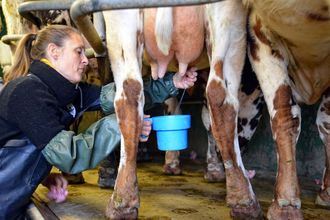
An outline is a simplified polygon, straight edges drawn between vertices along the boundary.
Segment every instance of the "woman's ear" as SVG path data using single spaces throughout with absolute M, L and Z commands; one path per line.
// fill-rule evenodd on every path
M 59 58 L 60 49 L 57 45 L 53 43 L 49 43 L 47 47 L 47 50 L 49 57 L 55 60 L 57 60 L 58 56 Z

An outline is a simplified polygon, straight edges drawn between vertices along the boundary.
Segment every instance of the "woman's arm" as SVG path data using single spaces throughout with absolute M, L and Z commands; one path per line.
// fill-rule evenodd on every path
M 144 87 L 145 103 L 144 110 L 149 109 L 157 103 L 163 103 L 168 97 L 178 95 L 178 89 L 183 89 L 188 88 L 194 85 L 194 83 L 197 79 L 197 73 L 195 68 L 190 68 L 184 76 L 180 76 L 178 73 L 174 74 L 175 73 L 170 73 L 166 74 L 164 78 L 156 80 L 152 80 L 151 77 L 144 81 Z M 115 87 L 114 83 L 110 83 L 102 87 L 100 98 L 100 101 L 102 109 L 106 114 L 114 113 L 114 107 Z
M 46 146 L 42 151 L 45 158 L 51 165 L 55 166 L 65 173 L 70 173 L 72 174 L 96 167 L 99 163 L 102 160 L 115 149 L 119 145 L 121 136 L 119 128 L 114 114 L 106 116 L 94 123 L 84 132 L 76 135 L 73 131 L 69 131 L 63 130 L 56 135 Z

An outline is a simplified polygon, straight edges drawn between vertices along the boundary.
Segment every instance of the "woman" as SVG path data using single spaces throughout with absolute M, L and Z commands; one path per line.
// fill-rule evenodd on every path
M 16 51 L 12 68 L 7 74 L 14 79 L 6 78 L 7 82 L 0 94 L 0 212 L 0 219 L 17 219 L 24 218 L 24 212 L 36 187 L 41 183 L 55 192 L 63 199 L 67 194 L 66 190 L 67 182 L 60 174 L 49 175 L 52 165 L 67 173 L 76 173 L 94 167 L 117 146 L 120 140 L 120 133 L 116 120 L 113 103 L 115 90 L 113 82 L 101 88 L 80 82 L 88 61 L 84 53 L 84 42 L 80 33 L 72 27 L 60 25 L 53 25 L 47 27 L 35 34 L 27 34 L 20 42 Z M 196 73 L 189 70 L 183 78 L 178 75 L 170 75 L 162 80 L 147 82 L 145 90 L 146 104 L 150 106 L 153 102 L 162 102 L 170 95 L 177 95 L 177 88 L 186 88 L 192 86 L 196 80 Z M 92 125 L 82 134 L 76 134 L 68 129 L 70 124 L 85 111 L 101 108 L 108 115 Z M 141 141 L 147 141 L 151 128 L 150 121 L 144 121 L 142 131 Z

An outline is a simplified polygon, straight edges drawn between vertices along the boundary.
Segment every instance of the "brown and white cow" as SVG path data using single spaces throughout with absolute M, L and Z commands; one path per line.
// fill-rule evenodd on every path
M 281 0 L 247 0 L 243 2 L 249 9 L 249 57 L 261 86 L 270 116 L 273 137 L 277 145 L 278 167 L 277 179 L 275 189 L 275 197 L 268 211 L 267 218 L 272 219 L 302 219 L 300 193 L 296 168 L 296 144 L 299 136 L 301 120 L 300 109 L 297 103 L 315 104 L 323 94 L 316 122 L 319 129 L 320 136 L 325 146 L 326 158 L 326 165 L 324 173 L 322 188 L 318 194 L 316 201 L 319 205 L 330 207 L 330 93 L 330 0 L 318 0 L 314 1 L 302 0 L 285 1 Z M 246 193 L 239 191 L 235 191 L 234 187 L 228 187 L 228 192 L 233 191 L 236 198 L 245 199 Z M 235 155 L 229 155 L 224 160 L 235 166 L 236 162 Z M 250 186 L 242 179 L 239 183 L 246 188 Z M 221 153 L 229 149 L 221 146 Z M 231 164 L 225 171 L 231 170 Z M 235 177 L 236 182 L 241 178 Z M 240 205 L 237 200 L 235 205 Z M 226 178 L 232 178 L 228 174 Z
M 299 1 L 247 0 L 243 2 L 249 10 L 248 21 L 249 32 L 248 41 L 249 57 L 263 92 L 270 116 L 273 136 L 277 146 L 278 164 L 278 171 L 275 189 L 275 197 L 267 213 L 267 219 L 302 219 L 300 192 L 296 168 L 295 150 L 300 131 L 301 115 L 297 102 L 308 104 L 314 104 L 323 96 L 320 105 L 316 122 L 319 129 L 320 136 L 325 146 L 326 157 L 324 174 L 322 187 L 316 198 L 316 204 L 330 207 L 330 94 L 330 1 Z M 252 192 L 249 182 L 246 178 L 242 169 L 237 169 L 240 165 L 240 156 L 231 143 L 226 142 L 234 139 L 228 139 L 228 134 L 219 135 L 212 129 L 218 129 L 222 121 L 218 124 L 214 123 L 211 127 L 222 156 L 226 170 L 227 190 L 227 202 L 232 208 L 232 216 L 245 219 L 258 217 L 255 205 L 255 198 Z M 210 105 L 212 121 L 217 122 L 221 117 L 212 114 L 212 102 Z M 241 105 L 240 110 L 245 107 Z
M 116 105 L 119 123 L 123 134 L 120 168 L 113 196 L 109 205 L 107 215 L 113 218 L 136 217 L 139 200 L 136 173 L 136 149 L 139 129 L 141 125 L 143 99 L 141 79 L 139 75 L 141 66 L 141 56 L 145 37 L 146 48 L 152 61 L 154 61 L 153 78 L 162 77 L 170 60 L 175 56 L 181 74 L 197 59 L 202 49 L 204 30 L 206 31 L 206 43 L 210 64 L 210 74 L 206 91 L 210 113 L 212 134 L 221 153 L 226 171 L 227 203 L 232 209 L 231 213 L 234 218 L 262 218 L 262 214 L 243 165 L 238 143 L 237 120 L 239 109 L 238 93 L 245 51 L 245 12 L 240 1 L 233 0 L 210 5 L 159 10 L 150 13 L 152 18 L 148 35 L 143 30 L 142 10 L 113 11 L 104 14 L 111 30 L 107 30 L 108 47 L 117 86 Z M 314 103 L 324 94 L 317 120 L 322 140 L 325 144 L 327 156 L 325 173 L 322 188 L 317 198 L 317 203 L 328 206 L 330 201 L 329 146 L 329 83 L 330 79 L 329 74 L 329 36 L 329 1 L 246 0 L 244 2 L 249 9 L 249 56 L 262 88 L 271 118 L 272 129 L 278 152 L 278 173 L 274 200 L 268 212 L 268 219 L 301 219 L 300 198 L 295 159 L 295 146 L 300 132 L 300 109 L 295 100 L 302 101 L 308 104 Z M 167 26 L 156 26 L 158 13 L 162 14 L 159 19 L 165 24 L 175 24 L 172 29 Z M 200 19 L 191 24 L 183 16 Z M 168 20 L 166 15 L 170 10 L 173 20 Z M 162 35 L 158 35 L 158 30 L 163 30 Z
M 323 96 L 320 105 L 316 122 L 319 130 L 320 136 L 325 146 L 326 157 L 323 184 L 316 198 L 316 204 L 326 207 L 330 206 L 330 115 L 330 12 L 330 1 L 272 1 L 246 0 L 245 4 L 249 9 L 249 28 L 248 41 L 249 57 L 256 73 L 262 89 L 271 119 L 271 125 L 273 136 L 277 146 L 278 162 L 278 171 L 275 189 L 275 198 L 267 213 L 267 219 L 302 219 L 300 192 L 296 168 L 296 160 L 295 155 L 296 143 L 299 136 L 301 119 L 300 114 L 300 109 L 297 103 L 314 104 Z M 234 152 L 231 145 L 223 146 L 220 139 L 219 145 L 226 169 L 226 180 L 235 184 L 227 184 L 227 202 L 232 208 L 232 216 L 245 219 L 257 216 L 253 204 L 254 196 L 248 197 L 242 189 L 251 187 L 243 175 L 233 175 L 234 171 L 239 164 L 237 159 L 238 152 Z M 248 108 L 240 100 L 240 111 Z M 242 121 L 238 121 L 237 129 L 239 133 Z M 244 85 L 243 79 L 241 85 Z
M 296 102 L 302 102 L 308 104 L 314 104 L 323 95 L 316 122 L 318 126 L 321 138 L 325 146 L 326 162 L 322 187 L 316 199 L 316 204 L 328 207 L 330 206 L 330 181 L 329 160 L 330 106 L 330 67 L 330 24 L 329 1 L 302 2 L 298 1 L 246 1 L 245 3 L 249 8 L 249 47 L 250 59 L 262 88 L 271 118 L 273 136 L 276 142 L 278 155 L 278 170 L 274 201 L 268 211 L 267 219 L 302 219 L 300 193 L 296 168 L 295 149 L 297 140 L 299 136 L 301 118 L 300 109 Z M 226 169 L 226 179 L 231 182 L 237 181 L 237 185 L 227 185 L 227 202 L 233 207 L 232 212 L 233 216 L 244 218 L 253 217 L 254 207 L 240 202 L 245 199 L 253 201 L 253 197 L 246 198 L 246 192 L 235 189 L 238 184 L 242 184 L 240 188 L 248 188 L 249 185 L 241 175 L 233 177 L 230 173 L 239 163 L 237 159 L 237 153 L 231 155 L 232 149 L 219 144 Z M 230 200 L 230 193 L 234 199 Z M 241 105 L 240 110 L 245 107 Z M 226 151 L 230 152 L 224 155 Z
M 239 106 L 238 93 L 245 55 L 246 43 L 246 14 L 240 0 L 229 0 L 223 2 L 198 6 L 152 9 L 135 9 L 103 12 L 106 23 L 107 45 L 117 90 L 115 100 L 115 106 L 119 125 L 122 133 L 121 150 L 121 157 L 118 174 L 114 190 L 106 214 L 109 218 L 136 218 L 139 206 L 139 200 L 136 169 L 136 156 L 139 133 L 143 114 L 143 106 L 144 102 L 141 73 L 142 59 L 144 44 L 149 56 L 149 61 L 152 65 L 152 74 L 153 78 L 163 77 L 166 71 L 168 63 L 173 59 L 177 59 L 177 64 L 180 73 L 184 74 L 189 66 L 194 66 L 206 45 L 210 66 L 210 71 L 207 94 L 212 120 L 212 131 L 216 140 L 226 148 L 230 148 L 239 154 L 239 148 L 237 138 L 236 124 Z M 229 174 L 233 176 L 227 183 L 231 189 L 237 189 L 243 191 L 246 197 L 237 199 L 232 198 L 233 193 L 229 193 L 227 198 L 230 204 L 236 204 L 236 201 L 244 205 L 250 205 L 255 208 L 253 215 L 259 216 L 261 212 L 247 177 L 240 155 L 236 156 L 238 162 Z M 246 182 L 249 186 L 240 188 L 243 184 L 236 185 L 237 181 L 235 176 Z M 233 163 L 225 162 L 226 167 L 233 166 Z M 230 150 L 222 152 L 225 156 Z

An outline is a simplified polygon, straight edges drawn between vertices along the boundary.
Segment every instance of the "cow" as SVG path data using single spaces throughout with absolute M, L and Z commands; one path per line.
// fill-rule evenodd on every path
M 329 168 L 330 158 L 330 63 L 330 1 L 326 0 L 309 1 L 255 0 L 243 0 L 243 4 L 248 8 L 248 44 L 249 58 L 259 81 L 269 113 L 271 127 L 276 146 L 278 162 L 278 168 L 274 199 L 267 213 L 267 219 L 302 219 L 300 192 L 297 175 L 295 154 L 297 141 L 300 133 L 301 117 L 299 103 L 314 104 L 323 96 L 318 112 L 316 121 L 320 136 L 325 146 L 326 160 L 322 186 L 316 198 L 316 204 L 330 207 L 330 172 Z M 239 163 L 237 159 L 238 151 L 234 152 L 230 145 L 221 145 L 220 150 L 225 164 L 227 181 L 236 184 L 227 184 L 227 201 L 233 207 L 232 212 L 236 215 L 253 216 L 254 209 L 251 205 L 255 199 L 249 181 L 243 178 L 243 174 L 233 172 Z
M 210 66 L 210 72 L 206 92 L 210 111 L 212 132 L 216 141 L 226 147 L 234 145 L 234 137 L 236 137 L 236 124 L 239 106 L 238 93 L 245 56 L 246 44 L 246 12 L 240 0 L 230 0 L 222 2 L 196 6 L 150 9 L 137 9 L 106 11 L 103 12 L 106 24 L 106 35 L 108 52 L 116 86 L 115 106 L 118 122 L 122 135 L 120 164 L 114 190 L 106 211 L 106 216 L 114 219 L 129 218 L 138 218 L 139 197 L 136 170 L 136 156 L 138 140 L 142 122 L 144 101 L 141 72 L 143 52 L 145 47 L 152 70 L 153 79 L 162 78 L 166 72 L 168 63 L 174 58 L 177 62 L 178 72 L 183 75 L 189 67 L 195 65 L 201 55 L 206 51 Z M 248 179 L 241 158 L 239 158 L 239 169 L 229 173 L 236 176 L 243 175 Z M 261 211 L 256 199 L 249 201 L 241 201 L 255 208 L 255 212 L 258 216 Z M 247 197 L 255 197 L 250 187 L 243 189 Z M 235 186 L 234 178 L 229 178 L 226 183 L 231 187 Z M 235 152 L 239 152 L 238 141 L 235 141 Z M 225 161 L 226 168 L 233 164 Z M 230 202 L 233 198 L 229 194 Z
M 301 120 L 299 103 L 313 104 L 321 100 L 316 121 L 320 136 L 325 146 L 326 157 L 324 174 L 321 188 L 316 197 L 315 204 L 326 207 L 330 207 L 330 173 L 329 169 L 330 159 L 329 147 L 330 121 L 330 72 L 330 18 L 329 1 L 298 1 L 246 0 L 242 2 L 248 10 L 248 42 L 249 59 L 255 72 L 267 105 L 273 135 L 276 145 L 278 164 L 278 169 L 274 199 L 267 213 L 267 219 L 303 219 L 295 156 L 296 144 L 299 137 Z M 226 118 L 213 113 L 211 96 L 209 94 L 208 98 L 211 117 L 211 128 L 215 141 L 220 150 L 225 168 L 227 187 L 227 202 L 231 209 L 231 215 L 238 219 L 262 218 L 257 202 L 249 181 L 240 166 L 241 160 L 240 152 L 236 150 L 236 144 L 237 138 L 228 138 L 228 133 L 221 134 L 220 124 L 227 124 Z M 236 126 L 239 132 L 241 120 Z M 235 125 L 234 120 L 227 125 Z M 240 105 L 240 111 L 246 107 Z M 227 73 L 223 67 L 223 74 Z M 222 103 L 221 108 L 226 111 Z M 234 144 L 229 142 L 234 140 Z M 210 89 L 207 93 L 211 93 Z
M 107 25 L 113 28 L 107 34 L 109 52 L 116 83 L 119 89 L 116 98 L 116 107 L 119 124 L 123 133 L 122 154 L 119 171 L 114 193 L 108 206 L 107 217 L 136 217 L 139 202 L 136 173 L 135 155 L 138 130 L 141 123 L 143 99 L 139 74 L 142 51 L 144 42 L 152 64 L 152 74 L 154 78 L 162 77 L 170 60 L 175 56 L 181 74 L 200 54 L 205 39 L 210 66 L 210 73 L 206 89 L 206 94 L 210 117 L 210 128 L 216 144 L 220 150 L 226 172 L 227 203 L 231 208 L 231 215 L 235 218 L 262 218 L 262 213 L 242 161 L 237 132 L 239 128 L 238 122 L 239 104 L 238 94 L 245 51 L 245 20 L 248 15 L 248 41 L 249 58 L 259 82 L 269 111 L 273 136 L 277 146 L 278 158 L 278 171 L 275 189 L 275 197 L 267 213 L 268 219 L 302 219 L 300 193 L 296 168 L 295 149 L 300 130 L 301 117 L 298 102 L 313 104 L 323 96 L 318 113 L 317 122 L 321 138 L 326 148 L 326 165 L 322 187 L 316 198 L 316 203 L 328 207 L 330 202 L 329 157 L 329 92 L 329 64 L 329 36 L 329 1 L 322 0 L 314 1 L 302 1 L 243 0 L 244 8 L 241 1 L 229 1 L 190 8 L 186 12 L 184 7 L 179 8 L 152 9 L 155 11 L 139 10 L 108 12 Z M 191 12 L 194 23 L 185 23 L 184 15 L 188 17 Z M 142 14 L 146 18 L 152 18 L 149 24 L 142 21 Z M 163 26 L 157 26 L 157 17 L 163 21 Z M 173 20 L 168 20 L 167 14 L 173 14 Z M 177 24 L 170 28 L 164 24 Z M 188 49 L 183 45 L 191 45 Z
M 321 99 L 316 121 L 320 137 L 325 146 L 326 160 L 322 186 L 316 197 L 315 204 L 330 208 L 330 173 L 329 169 L 330 159 L 329 147 L 330 121 L 330 55 L 330 18 L 329 1 L 317 1 L 313 2 L 303 1 L 270 1 L 247 0 L 243 2 L 248 11 L 248 42 L 249 59 L 255 72 L 268 108 L 273 136 L 276 144 L 278 163 L 278 169 L 274 199 L 267 213 L 267 219 L 303 219 L 301 208 L 300 192 L 296 167 L 295 150 L 300 131 L 301 120 L 299 103 L 314 104 Z M 212 106 L 209 105 L 211 116 L 211 128 L 215 140 L 211 143 L 219 146 L 226 172 L 227 190 L 227 203 L 232 208 L 231 215 L 238 219 L 262 218 L 252 188 L 242 169 L 237 169 L 240 165 L 240 152 L 230 144 L 226 144 L 223 139 L 226 135 L 217 139 L 217 135 L 212 129 L 218 129 L 220 124 L 212 124 L 218 118 L 212 114 Z M 238 134 L 241 130 L 241 125 L 246 123 L 239 119 L 236 126 Z M 251 111 L 245 111 L 248 107 L 240 101 L 240 111 L 251 113 Z M 243 78 L 240 86 L 244 85 Z M 251 124 L 257 124 L 256 120 Z M 252 135 L 254 130 L 249 131 Z M 251 82 L 250 76 L 247 80 Z

